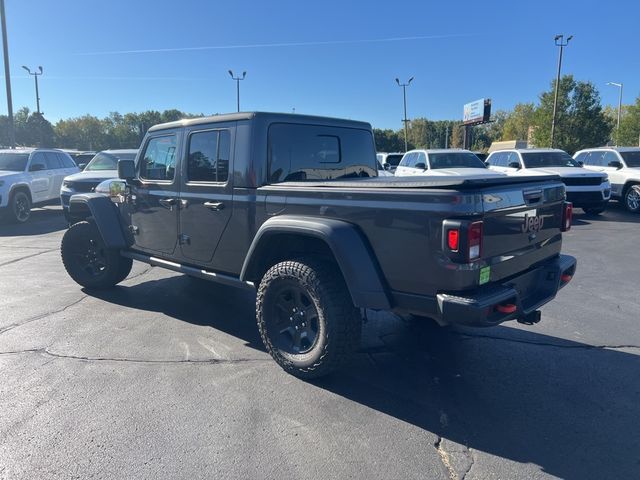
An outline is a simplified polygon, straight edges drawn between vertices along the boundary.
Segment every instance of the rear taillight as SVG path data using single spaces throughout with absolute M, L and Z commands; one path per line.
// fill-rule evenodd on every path
M 563 206 L 561 231 L 564 232 L 569 231 L 571 227 L 572 220 L 573 206 L 571 202 L 565 202 Z
M 480 258 L 482 253 L 482 244 L 483 222 L 479 221 L 471 224 L 468 231 L 468 260 L 471 261 Z
M 459 229 L 449 229 L 447 233 L 447 245 L 450 251 L 454 252 L 458 252 L 459 248 L 460 233 Z
M 443 223 L 443 232 L 442 245 L 443 249 L 452 260 L 459 263 L 466 263 L 474 261 L 482 257 L 483 231 L 483 221 L 472 222 L 465 220 L 445 220 Z

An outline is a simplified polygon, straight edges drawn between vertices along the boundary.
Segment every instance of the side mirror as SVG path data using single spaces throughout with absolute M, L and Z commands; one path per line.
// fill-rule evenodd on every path
M 518 162 L 510 162 L 508 165 L 509 168 L 520 169 L 520 163 Z
M 426 164 L 421 162 L 414 165 L 414 168 L 419 169 L 426 170 Z
M 34 172 L 45 170 L 45 166 L 42 164 L 32 164 L 29 169 L 29 171 Z
M 129 181 L 135 178 L 135 162 L 132 160 L 126 160 L 120 159 L 117 164 L 118 176 L 119 178 L 124 180 Z
M 81 163 L 77 165 L 79 166 L 78 167 L 82 170 L 84 170 L 87 165 L 86 163 Z
M 608 166 L 611 167 L 618 169 L 618 170 L 623 168 L 623 166 L 621 162 L 617 160 L 615 160 L 608 163 Z
M 483 162 L 486 167 L 490 167 L 490 162 L 487 160 L 486 160 Z
M 391 167 L 389 163 L 384 163 L 383 166 L 384 170 L 389 171 Z
M 583 161 L 579 161 L 577 162 L 580 167 L 584 167 L 584 163 Z

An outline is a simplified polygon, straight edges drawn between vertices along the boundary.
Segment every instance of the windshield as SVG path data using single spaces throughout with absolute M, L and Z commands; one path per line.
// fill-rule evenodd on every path
M 630 152 L 620 152 L 620 154 L 629 168 L 636 168 L 640 167 L 640 151 L 632 151 Z
M 391 155 L 387 155 L 386 159 L 386 163 L 387 163 L 392 166 L 398 166 L 403 156 L 403 154 L 393 154 Z
M 522 153 L 525 168 L 563 167 L 580 167 L 579 163 L 568 154 L 565 152 L 533 152 L 529 153 Z
M 117 154 L 102 152 L 98 152 L 93 158 L 83 171 L 93 171 L 116 170 L 118 160 L 122 159 L 125 160 L 134 160 L 137 154 L 133 153 L 117 153 Z
M 9 171 L 15 171 L 17 172 L 24 171 L 28 162 L 29 154 L 9 153 L 0 153 L 0 170 Z
M 449 153 L 429 153 L 429 160 L 431 169 L 462 168 L 486 168 L 483 162 L 475 155 L 469 152 L 453 152 Z

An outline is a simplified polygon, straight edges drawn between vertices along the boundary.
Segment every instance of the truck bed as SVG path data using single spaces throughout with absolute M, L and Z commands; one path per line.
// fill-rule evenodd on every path
M 318 187 L 349 188 L 412 188 L 422 189 L 426 188 L 439 189 L 453 189 L 465 190 L 498 186 L 505 186 L 517 184 L 538 183 L 549 181 L 559 181 L 560 177 L 556 175 L 511 177 L 504 176 L 481 176 L 477 175 L 468 177 L 452 176 L 425 176 L 403 177 L 368 177 L 343 180 L 330 180 L 295 182 L 285 182 L 270 186 L 313 188 Z

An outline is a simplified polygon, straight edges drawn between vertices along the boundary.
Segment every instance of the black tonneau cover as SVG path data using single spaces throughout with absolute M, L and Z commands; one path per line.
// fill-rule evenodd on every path
M 312 180 L 301 182 L 286 182 L 275 184 L 270 186 L 301 187 L 368 188 L 422 188 L 447 189 L 454 188 L 459 190 L 526 183 L 539 183 L 547 181 L 562 181 L 558 175 L 507 176 L 491 176 L 477 175 L 463 177 L 455 176 L 430 176 L 396 177 L 387 176 L 383 177 L 325 180 Z

